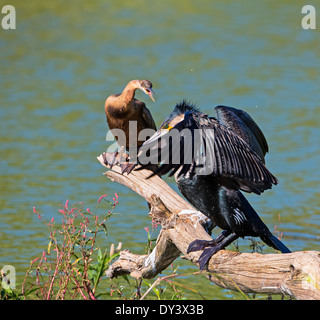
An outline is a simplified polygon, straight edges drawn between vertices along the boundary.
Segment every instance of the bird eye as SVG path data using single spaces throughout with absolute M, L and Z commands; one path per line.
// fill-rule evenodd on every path
M 166 124 L 166 125 L 161 128 L 163 129 L 168 129 L 169 128 L 169 124 Z

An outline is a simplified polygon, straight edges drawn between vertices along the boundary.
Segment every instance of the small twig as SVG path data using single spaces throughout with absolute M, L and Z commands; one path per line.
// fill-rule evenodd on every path
M 88 300 L 88 299 L 82 291 L 81 288 L 80 284 L 78 283 L 75 277 L 72 278 L 72 279 L 75 284 L 76 284 L 77 288 L 84 300 Z
M 174 278 L 183 277 L 193 275 L 198 275 L 200 274 L 205 275 L 209 273 L 205 271 L 199 271 L 189 274 L 173 274 L 161 277 L 158 277 L 157 279 L 148 289 L 143 295 L 140 299 L 140 300 L 144 300 L 144 299 L 152 289 L 158 285 L 161 281 L 165 281 Z
M 53 286 L 53 284 L 55 280 L 57 274 L 60 266 L 60 262 L 62 258 L 63 254 L 64 253 L 60 253 L 57 249 L 57 261 L 55 270 L 51 280 L 47 295 L 47 300 L 51 299 L 50 298 L 51 293 Z

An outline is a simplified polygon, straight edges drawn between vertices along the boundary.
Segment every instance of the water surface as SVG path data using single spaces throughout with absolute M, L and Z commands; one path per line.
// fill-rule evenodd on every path
M 15 266 L 19 278 L 24 274 L 29 262 L 46 249 L 48 236 L 46 228 L 33 213 L 33 206 L 49 219 L 57 214 L 60 204 L 69 199 L 72 203 L 83 201 L 87 207 L 94 208 L 101 194 L 119 194 L 118 215 L 113 217 L 109 235 L 110 243 L 121 241 L 132 251 L 143 253 L 146 237 L 144 227 L 149 226 L 148 209 L 144 200 L 122 186 L 109 182 L 102 174 L 104 170 L 95 158 L 109 146 L 105 140 L 107 129 L 103 107 L 107 96 L 121 91 L 130 79 L 150 79 L 157 94 L 155 104 L 140 91 L 136 97 L 146 102 L 158 126 L 181 99 L 185 98 L 195 103 L 205 112 L 212 114 L 214 105 L 223 104 L 245 109 L 256 120 L 266 135 L 271 151 L 267 158 L 267 166 L 280 181 L 279 185 L 259 196 L 247 195 L 251 202 L 272 231 L 276 224 L 283 234 L 283 240 L 291 250 L 318 250 L 320 237 L 319 168 L 320 159 L 319 136 L 320 30 L 302 30 L 301 25 L 303 1 L 291 1 L 259 0 L 253 6 L 252 1 L 157 1 L 152 3 L 145 1 L 77 1 L 77 5 L 62 1 L 14 1 L 17 14 L 17 29 L 8 31 L 0 30 L 0 102 L 1 109 L 0 208 L 0 265 L 10 264 Z M 233 295 L 203 280 L 189 278 L 189 282 L 197 281 L 199 289 L 209 299 L 231 299 Z M 197 270 L 189 264 L 179 260 L 181 272 Z M 249 252 L 248 241 L 240 241 L 240 250 Z M 167 179 L 173 187 L 175 181 Z

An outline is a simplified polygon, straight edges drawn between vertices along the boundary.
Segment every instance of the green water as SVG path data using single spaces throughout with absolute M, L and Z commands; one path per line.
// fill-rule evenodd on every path
M 248 0 L 236 1 L 82 1 L 12 1 L 17 13 L 17 29 L 5 31 L 0 28 L 0 105 L 1 111 L 0 144 L 0 265 L 10 264 L 15 266 L 19 279 L 23 276 L 30 261 L 41 254 L 47 245 L 48 230 L 33 214 L 33 205 L 48 219 L 57 215 L 59 203 L 84 201 L 86 207 L 94 208 L 101 194 L 119 194 L 118 214 L 112 218 L 108 243 L 122 241 L 124 247 L 138 253 L 143 253 L 146 241 L 145 227 L 150 225 L 147 207 L 144 200 L 122 186 L 109 182 L 102 174 L 104 170 L 95 158 L 108 147 L 105 138 L 107 128 L 103 106 L 107 96 L 121 91 L 130 79 L 150 79 L 157 94 L 155 104 L 140 91 L 136 97 L 146 102 L 158 126 L 177 102 L 185 98 L 197 104 L 204 111 L 212 114 L 214 105 L 223 104 L 244 109 L 257 121 L 266 135 L 271 151 L 267 158 L 267 166 L 281 183 L 261 196 L 247 195 L 251 202 L 271 230 L 276 224 L 284 234 L 283 241 L 292 250 L 318 250 L 320 238 L 319 164 L 320 160 L 319 138 L 320 90 L 320 31 L 301 29 L 301 9 L 305 1 Z M 231 292 L 225 291 L 203 279 L 190 277 L 187 281 L 209 299 L 229 299 L 234 297 Z M 179 259 L 180 272 L 197 271 L 192 265 Z M 240 250 L 249 251 L 249 241 L 240 241 Z M 173 187 L 174 180 L 168 180 Z

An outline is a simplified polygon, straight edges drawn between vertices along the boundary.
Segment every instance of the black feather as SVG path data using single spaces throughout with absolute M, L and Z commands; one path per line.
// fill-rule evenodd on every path
M 176 123 L 171 130 L 154 136 L 165 140 L 164 144 L 151 138 L 150 142 L 146 141 L 140 150 L 143 154 L 149 148 L 164 155 L 159 167 L 155 174 L 165 174 L 174 175 L 181 193 L 199 210 L 230 235 L 216 244 L 215 249 L 206 251 L 206 258 L 201 260 L 201 266 L 213 254 L 238 237 L 251 236 L 258 236 L 268 245 L 284 253 L 291 252 L 281 241 L 275 238 L 239 190 L 260 194 L 279 182 L 266 167 L 264 161 L 264 157 L 268 149 L 267 141 L 259 127 L 248 114 L 241 110 L 223 106 L 216 107 L 217 118 L 211 117 L 204 114 L 194 105 L 184 100 L 177 104 L 172 112 L 166 119 L 163 124 Z M 180 159 L 180 163 L 173 163 L 173 157 Z M 176 141 L 170 135 L 174 132 L 179 135 L 175 137 Z M 185 159 L 190 154 L 183 151 L 191 152 L 191 159 Z M 177 158 L 178 147 L 181 152 Z M 179 118 L 179 122 L 171 122 Z M 200 247 L 195 244 L 194 248 Z

